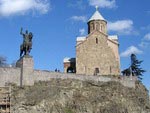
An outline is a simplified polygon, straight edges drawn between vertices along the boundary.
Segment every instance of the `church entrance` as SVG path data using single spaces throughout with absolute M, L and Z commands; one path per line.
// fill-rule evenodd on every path
M 75 71 L 73 67 L 68 67 L 67 72 L 68 73 L 75 73 Z
M 95 68 L 94 75 L 98 75 L 100 73 L 99 68 Z

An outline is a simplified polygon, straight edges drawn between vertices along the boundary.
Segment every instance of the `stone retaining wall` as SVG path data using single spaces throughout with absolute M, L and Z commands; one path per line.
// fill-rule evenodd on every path
M 34 70 L 32 74 L 32 75 L 29 76 L 23 75 L 23 80 L 21 81 L 25 83 L 22 85 L 34 85 L 35 82 L 42 81 L 49 81 L 51 79 L 72 79 L 84 81 L 93 81 L 100 82 L 98 81 L 104 82 L 113 81 L 117 81 L 121 83 L 123 85 L 129 87 L 135 87 L 135 83 L 136 79 L 134 78 L 130 79 L 132 78 L 125 77 L 115 78 L 111 77 L 95 76 L 91 76 L 79 75 L 73 74 L 59 73 L 47 71 L 35 70 Z M 21 80 L 20 78 L 21 74 L 21 69 L 19 68 L 0 68 L 0 87 L 5 86 L 6 83 L 13 83 L 18 85 L 19 87 Z M 24 82 L 24 80 L 27 81 L 29 82 Z
M 19 68 L 0 68 L 0 87 L 2 87 L 6 85 L 4 84 L 10 83 L 14 83 L 18 85 L 20 85 L 20 79 L 21 69 Z

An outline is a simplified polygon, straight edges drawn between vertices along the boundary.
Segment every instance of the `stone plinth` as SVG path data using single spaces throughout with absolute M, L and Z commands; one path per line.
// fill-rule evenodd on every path
M 33 85 L 34 83 L 34 81 L 33 76 L 34 78 L 33 74 L 34 66 L 33 58 L 30 56 L 27 55 L 22 57 L 17 61 L 16 66 L 17 68 L 18 66 L 21 70 L 20 81 L 20 86 L 27 85 Z

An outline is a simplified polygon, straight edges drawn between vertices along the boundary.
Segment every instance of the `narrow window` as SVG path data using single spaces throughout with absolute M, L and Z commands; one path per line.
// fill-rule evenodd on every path
M 90 27 L 92 31 L 93 29 L 94 31 L 94 23 L 91 23 Z
M 110 75 L 112 72 L 112 67 L 110 65 Z
M 102 29 L 100 31 L 104 30 L 103 29 L 103 27 L 102 24 L 100 29 Z
M 100 24 L 98 23 L 96 23 L 96 30 L 98 30 L 99 32 L 100 28 Z
M 98 38 L 96 38 L 96 44 L 98 44 Z

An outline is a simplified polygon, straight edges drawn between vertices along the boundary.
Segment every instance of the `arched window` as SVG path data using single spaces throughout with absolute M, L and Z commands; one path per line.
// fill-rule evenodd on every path
M 96 38 L 96 44 L 98 44 L 98 38 Z
M 100 28 L 100 24 L 98 23 L 96 23 L 96 30 L 98 30 L 99 32 Z
M 103 29 L 103 25 L 101 23 L 100 27 L 100 31 L 104 30 Z
M 91 23 L 90 25 L 90 29 L 93 30 L 94 30 L 94 23 Z

